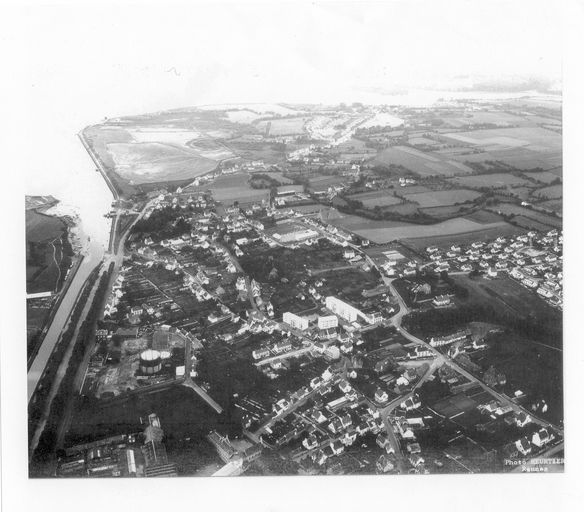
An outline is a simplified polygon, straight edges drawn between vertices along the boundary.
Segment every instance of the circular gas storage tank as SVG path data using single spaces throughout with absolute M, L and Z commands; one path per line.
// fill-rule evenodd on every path
M 140 368 L 143 374 L 153 374 L 158 372 L 161 368 L 161 354 L 156 350 L 149 349 L 144 351 L 140 354 Z
M 161 355 L 159 351 L 151 349 L 146 349 L 148 350 L 143 351 L 140 356 L 141 362 L 150 362 L 159 360 L 161 357 Z

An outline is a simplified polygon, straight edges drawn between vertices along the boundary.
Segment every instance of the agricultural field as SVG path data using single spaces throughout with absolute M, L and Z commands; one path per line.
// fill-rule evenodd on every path
M 357 160 L 373 158 L 377 153 L 375 149 L 368 147 L 364 141 L 352 138 L 337 145 L 329 151 L 331 154 L 335 154 L 339 158 L 345 160 Z
M 499 333 L 489 337 L 487 350 L 478 354 L 472 359 L 484 369 L 493 365 L 507 376 L 507 382 L 502 391 L 510 394 L 520 388 L 528 397 L 528 404 L 543 399 L 550 405 L 546 415 L 551 421 L 560 422 L 562 418 L 562 365 L 563 355 L 561 350 L 546 343 L 539 343 L 512 333 Z M 534 304 L 528 300 L 526 304 L 534 307 L 533 311 L 540 315 L 540 305 Z M 560 323 L 559 319 L 549 319 L 555 323 Z M 560 343 L 562 336 L 558 336 Z
M 442 137 L 449 139 L 454 142 L 463 144 L 481 152 L 476 153 L 452 155 L 455 159 L 461 162 L 469 162 L 482 163 L 486 161 L 500 161 L 507 165 L 520 170 L 542 169 L 548 170 L 562 164 L 562 138 L 560 134 L 540 127 L 531 125 L 522 127 L 478 130 L 463 132 L 456 132 L 442 133 Z
M 49 317 L 51 311 L 52 299 L 36 299 L 34 300 L 27 300 L 26 317 L 27 341 L 27 358 L 30 357 L 34 350 L 41 332 L 45 325 Z
M 124 195 L 129 196 L 140 190 L 149 190 L 144 186 L 159 183 L 188 181 L 215 169 L 219 163 L 227 159 L 264 160 L 269 164 L 283 161 L 285 156 L 283 149 L 264 139 L 262 134 L 251 123 L 262 115 L 285 115 L 296 112 L 284 107 L 255 105 L 238 109 L 231 105 L 226 111 L 216 106 L 176 110 L 109 120 L 103 123 L 88 127 L 83 132 L 85 140 L 95 152 L 117 188 Z
M 493 124 L 502 127 L 509 127 L 517 125 L 526 125 L 526 120 L 525 118 L 504 112 L 489 112 L 479 111 L 466 114 L 462 116 L 450 117 L 443 117 L 445 125 L 454 127 L 455 128 L 463 128 L 470 127 L 474 125 L 489 124 Z
M 492 304 L 504 311 L 511 312 L 519 317 L 535 316 L 548 317 L 557 320 L 561 318 L 561 314 L 543 300 L 535 293 L 509 277 L 500 277 L 495 279 L 471 278 L 467 275 L 453 275 L 452 278 L 458 284 L 474 292 L 469 300 L 483 302 L 486 304 Z
M 558 199 L 562 197 L 562 185 L 555 185 L 539 189 L 533 193 L 533 195 L 541 198 L 550 199 Z
M 549 226 L 548 229 L 555 228 L 562 228 L 562 221 L 561 219 L 514 204 L 510 203 L 502 203 L 488 209 L 492 210 L 500 214 L 520 216 L 532 219 L 543 225 Z
M 534 189 L 533 187 L 524 187 L 518 186 L 520 187 L 515 187 L 510 189 L 509 192 L 512 196 L 514 196 L 523 201 L 525 201 L 530 200 L 530 196 L 532 193 Z
M 237 187 L 233 188 L 223 188 L 211 191 L 215 200 L 227 206 L 230 206 L 237 202 L 242 205 L 269 200 L 270 194 L 269 190 L 244 189 Z
M 450 138 L 463 143 L 496 149 L 504 149 L 518 147 L 526 147 L 534 151 L 541 152 L 557 152 L 561 151 L 561 136 L 554 132 L 538 127 L 522 127 L 518 128 L 509 128 L 478 130 L 467 132 L 454 132 L 443 134 L 443 137 Z
M 285 158 L 285 153 L 283 148 L 273 142 L 265 140 L 262 135 L 256 134 L 246 134 L 241 136 L 229 139 L 225 143 L 234 154 L 241 160 L 262 160 L 267 164 L 281 163 Z
M 86 128 L 83 133 L 89 145 L 93 147 L 104 166 L 113 175 L 118 186 L 120 181 L 130 186 L 137 186 L 150 183 L 187 180 L 208 172 L 215 168 L 219 161 L 232 157 L 233 153 L 200 131 L 150 123 L 117 125 L 105 123 Z
M 465 176 L 456 177 L 449 180 L 459 185 L 475 188 L 488 187 L 496 188 L 520 186 L 531 184 L 528 180 L 509 173 L 495 173 L 493 174 L 489 174 Z
M 181 149 L 158 143 L 111 143 L 106 146 L 113 159 L 116 171 L 121 177 L 127 180 L 132 185 L 138 185 L 146 183 L 154 183 L 162 181 L 176 181 L 189 179 L 213 170 L 218 162 L 210 158 L 200 156 Z M 226 153 L 219 153 L 214 155 L 219 158 Z
M 225 112 L 229 120 L 230 121 L 236 123 L 250 124 L 259 119 L 263 117 L 262 115 L 257 113 L 252 110 L 246 109 L 239 109 L 235 110 L 229 110 Z
M 293 206 L 289 207 L 289 209 L 300 214 L 305 215 L 311 215 L 316 214 L 325 209 L 324 205 L 318 204 L 303 205 Z
M 372 118 L 359 125 L 360 128 L 383 127 L 389 126 L 394 127 L 402 126 L 404 124 L 404 120 L 391 114 L 383 112 L 380 112 L 375 114 Z
M 416 145 L 427 146 L 434 146 L 440 144 L 435 141 L 429 138 L 416 136 L 418 137 L 410 137 L 408 140 L 409 144 L 416 146 Z
M 347 230 L 376 243 L 386 243 L 394 240 L 449 236 L 465 233 L 475 233 L 486 230 L 498 230 L 507 226 L 507 222 L 501 221 L 490 223 L 481 223 L 465 218 L 452 219 L 430 225 L 419 225 L 405 222 L 385 221 L 374 221 L 347 214 L 338 219 L 330 220 L 331 224 Z
M 450 206 L 438 206 L 422 208 L 417 209 L 419 212 L 432 217 L 437 220 L 444 220 L 455 216 L 464 214 L 465 210 L 465 206 L 461 205 L 452 205 Z
M 504 219 L 499 215 L 490 211 L 482 209 L 484 210 L 479 210 L 464 216 L 468 219 L 481 224 L 490 224 L 503 221 Z
M 543 152 L 535 151 L 527 147 L 517 147 L 508 149 L 493 149 L 481 148 L 486 151 L 469 154 L 459 154 L 452 157 L 461 162 L 469 162 L 483 164 L 494 161 L 501 162 L 507 166 L 520 170 L 549 170 L 562 165 L 562 157 L 561 152 Z
M 197 107 L 198 110 L 207 111 L 220 111 L 247 110 L 264 116 L 267 115 L 280 115 L 284 116 L 289 115 L 298 114 L 298 111 L 282 104 L 270 103 L 246 103 L 242 104 L 216 104 Z
M 379 164 L 388 165 L 400 165 L 411 171 L 423 177 L 440 175 L 449 176 L 461 174 L 469 174 L 473 172 L 472 169 L 460 162 L 447 159 L 436 153 L 429 153 L 420 151 L 410 147 L 402 146 L 394 146 L 381 151 L 375 158 L 375 162 Z
M 348 180 L 344 178 L 337 176 L 317 176 L 309 179 L 309 189 L 312 191 L 326 191 L 329 187 L 334 186 L 340 185 Z
M 352 200 L 359 201 L 367 208 L 373 208 L 377 206 L 381 207 L 399 204 L 403 201 L 395 196 L 388 190 L 381 190 L 379 191 L 369 192 L 354 194 L 346 197 Z
M 408 194 L 408 200 L 418 203 L 422 207 L 437 207 L 453 205 L 469 201 L 473 201 L 482 194 L 471 190 L 459 189 L 455 190 L 432 191 L 413 194 Z
M 224 174 L 219 176 L 211 182 L 197 187 L 193 186 L 190 188 L 198 192 L 207 191 L 211 192 L 213 199 L 224 204 L 226 206 L 231 206 L 236 200 L 242 205 L 254 202 L 260 202 L 265 199 L 270 199 L 270 189 L 254 189 L 249 184 L 249 174 L 245 172 L 240 172 L 233 174 Z
M 548 185 L 553 182 L 559 178 L 559 176 L 550 171 L 545 171 L 541 172 L 535 172 L 523 173 L 528 177 L 537 181 L 541 183 L 548 184 Z
M 550 173 L 555 175 L 561 178 L 563 174 L 563 170 L 562 166 L 558 166 L 549 170 Z
M 425 186 L 421 185 L 411 185 L 409 186 L 401 187 L 396 189 L 396 194 L 406 197 L 411 194 L 423 193 L 432 191 L 431 189 Z
M 529 115 L 525 118 L 532 123 L 539 125 L 547 125 L 552 126 L 561 127 L 562 123 L 561 119 L 559 119 L 552 117 L 546 117 L 538 115 Z
M 146 127 L 128 128 L 125 132 L 131 137 L 124 142 L 147 143 L 158 143 L 183 148 L 187 147 L 189 142 L 202 138 L 204 135 L 199 131 L 184 129 L 178 129 L 144 126 Z
M 223 174 L 219 176 L 210 183 L 204 185 L 196 188 L 198 190 L 215 190 L 223 188 L 241 187 L 246 188 L 249 178 L 249 174 L 245 172 L 239 172 L 234 174 Z
M 419 209 L 417 205 L 413 203 L 408 202 L 391 206 L 383 207 L 383 211 L 405 216 L 413 215 L 417 213 Z
M 558 213 L 561 214 L 563 209 L 563 201 L 560 199 L 556 200 L 554 200 L 544 201 L 537 204 L 538 207 L 546 208 L 547 209 Z
M 505 102 L 510 107 L 514 107 L 522 110 L 523 111 L 534 111 L 538 112 L 544 109 L 547 111 L 546 116 L 561 119 L 562 102 L 561 98 L 533 97 L 522 97 L 520 98 L 516 98 L 510 99 Z
M 284 176 L 282 172 L 273 172 L 272 171 L 264 173 L 271 178 L 277 181 L 282 185 L 289 185 L 293 184 L 293 180 Z
M 26 230 L 26 285 L 27 293 L 33 293 L 49 291 L 55 291 L 62 279 L 70 263 L 71 251 L 67 241 L 67 227 L 64 221 L 60 218 L 42 214 L 33 209 L 28 209 L 25 216 Z
M 304 117 L 292 117 L 294 118 L 273 119 L 260 121 L 256 125 L 261 132 L 265 132 L 267 136 L 275 136 L 273 137 L 288 135 L 299 135 L 305 132 L 304 127 L 306 123 L 310 118 Z
M 429 236 L 425 237 L 406 239 L 405 244 L 415 250 L 422 251 L 429 246 L 436 246 L 445 249 L 449 248 L 452 244 L 468 245 L 474 242 L 479 241 L 489 242 L 500 236 L 512 236 L 526 232 L 527 230 L 512 225 L 505 222 L 494 222 L 492 223 L 484 223 L 481 229 L 456 234 Z M 475 223 L 476 228 L 481 224 Z M 463 219 L 470 219 L 470 217 L 464 217 Z
M 48 242 L 60 237 L 65 230 L 66 226 L 64 222 L 60 218 L 40 213 L 33 209 L 27 209 L 25 217 L 26 237 L 27 242 L 37 243 L 40 242 Z
M 538 221 L 533 218 L 520 215 L 518 215 L 513 218 L 513 222 L 520 227 L 531 231 L 536 230 L 544 232 L 550 229 L 549 225 Z

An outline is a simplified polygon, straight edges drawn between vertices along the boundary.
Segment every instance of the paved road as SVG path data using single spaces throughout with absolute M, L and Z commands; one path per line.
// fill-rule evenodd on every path
M 190 338 L 185 335 L 185 372 L 182 384 L 192 389 L 208 404 L 219 414 L 223 413 L 223 408 L 202 388 L 192 380 L 191 374 L 192 362 L 192 344 Z
M 246 286 L 248 299 L 253 310 L 263 318 L 263 313 L 259 309 L 253 296 L 251 288 L 251 282 L 249 278 L 243 270 L 239 261 L 231 252 L 226 246 L 218 242 L 213 242 L 213 244 L 216 248 L 220 248 L 224 250 L 238 272 L 243 274 L 245 277 Z
M 391 323 L 398 331 L 402 335 L 412 343 L 423 346 L 430 350 L 434 354 L 435 358 L 432 367 L 436 364 L 446 364 L 455 371 L 463 376 L 471 382 L 477 384 L 484 390 L 505 406 L 509 406 L 516 413 L 522 412 L 530 416 L 533 422 L 543 427 L 550 427 L 556 429 L 563 437 L 563 430 L 550 422 L 534 416 L 533 412 L 524 408 L 508 397 L 494 390 L 481 380 L 460 366 L 448 356 L 443 354 L 423 340 L 413 335 L 402 327 L 402 321 L 404 316 L 408 314 L 410 310 L 401 296 L 393 284 L 394 280 L 384 276 L 373 260 L 371 262 L 380 273 L 384 282 L 388 286 L 391 294 L 398 300 L 399 310 L 390 320 Z M 430 376 L 432 372 L 429 372 L 417 383 L 415 388 L 420 387 L 424 380 Z M 354 247 L 361 252 L 361 248 Z M 394 400 L 390 406 L 394 404 Z M 404 397 L 400 399 L 403 401 Z
M 290 407 L 281 414 L 277 415 L 273 415 L 251 435 L 258 437 L 263 433 L 264 433 L 266 428 L 271 426 L 277 421 L 287 416 L 303 405 L 321 389 L 322 385 L 321 385 L 312 390 L 304 397 L 296 402 Z
M 486 391 L 504 405 L 510 406 L 516 413 L 523 412 L 531 417 L 533 422 L 545 427 L 552 427 L 559 430 L 559 428 L 548 421 L 539 418 L 533 415 L 533 412 L 524 408 L 505 395 L 501 394 L 490 387 L 481 380 L 463 368 L 446 355 L 444 355 L 423 340 L 411 334 L 401 326 L 403 316 L 409 313 L 409 309 L 393 285 L 392 280 L 388 280 L 388 284 L 392 293 L 397 299 L 400 306 L 400 311 L 391 319 L 392 323 L 403 336 L 410 341 L 419 345 L 422 345 L 433 352 L 436 357 L 441 357 L 444 363 L 469 380 L 479 385 Z

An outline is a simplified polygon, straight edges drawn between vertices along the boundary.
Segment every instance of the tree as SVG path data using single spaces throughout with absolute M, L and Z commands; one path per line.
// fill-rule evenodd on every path
M 506 382 L 506 375 L 499 371 L 492 365 L 491 365 L 488 370 L 484 373 L 483 378 L 486 384 L 490 387 L 494 387 L 500 385 L 504 385 Z

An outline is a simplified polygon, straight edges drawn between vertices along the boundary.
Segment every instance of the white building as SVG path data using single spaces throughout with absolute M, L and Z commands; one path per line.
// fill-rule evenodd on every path
M 318 328 L 322 330 L 330 329 L 338 327 L 338 317 L 334 315 L 328 315 L 326 316 L 319 316 L 318 319 Z
M 283 322 L 289 325 L 294 329 L 303 330 L 307 329 L 309 324 L 308 319 L 301 317 L 290 312 L 285 312 L 283 315 Z
M 339 316 L 348 322 L 355 322 L 360 313 L 358 309 L 348 304 L 333 296 L 330 296 L 325 299 L 325 304 L 326 308 L 333 312 L 335 315 Z
M 318 236 L 317 232 L 311 229 L 300 229 L 285 233 L 274 233 L 273 237 L 281 243 L 298 242 L 304 241 Z

